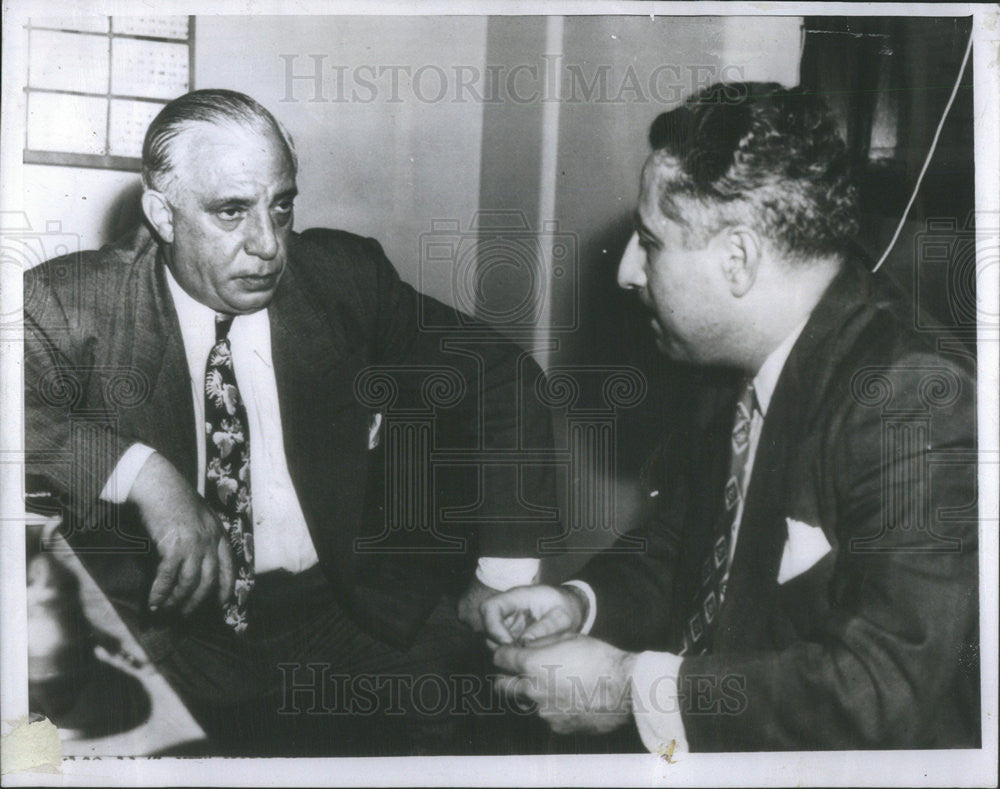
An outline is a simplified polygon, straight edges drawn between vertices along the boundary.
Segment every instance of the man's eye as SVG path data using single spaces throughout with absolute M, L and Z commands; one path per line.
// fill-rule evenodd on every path
M 293 205 L 294 205 L 292 200 L 286 200 L 275 203 L 274 210 L 280 213 L 290 213 L 293 209 Z
M 216 214 L 219 218 L 225 221 L 232 221 L 241 218 L 243 214 L 243 210 L 240 208 L 232 207 L 230 208 L 223 208 L 217 211 Z

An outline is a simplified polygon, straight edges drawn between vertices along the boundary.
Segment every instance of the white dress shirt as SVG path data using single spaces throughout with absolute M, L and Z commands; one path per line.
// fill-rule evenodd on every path
M 235 377 L 247 412 L 251 451 L 251 484 L 254 527 L 255 571 L 259 574 L 278 569 L 301 572 L 318 563 L 318 558 L 287 467 L 276 382 L 272 359 L 269 315 L 266 309 L 250 314 L 236 316 L 229 331 Z M 194 299 L 179 285 L 168 268 L 166 278 L 178 317 L 189 371 L 196 426 L 204 424 L 204 379 L 208 355 L 215 342 L 215 311 Z M 484 557 L 479 560 L 477 576 L 482 583 L 500 590 L 532 582 L 537 576 L 539 561 L 531 558 L 505 559 Z M 144 463 L 155 450 L 144 444 L 133 444 L 123 455 L 101 494 L 103 500 L 123 504 Z M 206 458 L 204 429 L 197 429 L 198 492 L 203 495 Z
M 648 651 L 639 654 L 631 676 L 632 705 L 638 731 L 645 747 L 652 753 L 660 753 L 674 743 L 674 753 L 686 752 L 688 748 L 681 712 L 677 697 L 677 682 L 683 658 L 672 653 Z M 753 382 L 760 410 L 752 415 L 747 462 L 745 467 L 744 490 L 749 488 L 753 465 L 765 418 L 775 387 L 789 355 L 806 323 L 806 318 L 769 355 L 754 378 Z M 581 632 L 589 634 L 596 617 L 597 603 L 594 591 L 587 583 L 572 579 L 566 583 L 582 590 L 588 599 L 588 615 Z M 742 517 L 745 497 L 741 497 L 734 520 L 730 551 L 730 562 L 734 554 Z

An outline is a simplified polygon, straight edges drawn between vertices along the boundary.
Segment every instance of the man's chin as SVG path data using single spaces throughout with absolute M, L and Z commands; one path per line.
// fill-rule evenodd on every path
M 265 290 L 255 290 L 234 295 L 229 301 L 229 306 L 235 314 L 246 314 L 256 312 L 266 308 L 273 299 L 276 286 Z

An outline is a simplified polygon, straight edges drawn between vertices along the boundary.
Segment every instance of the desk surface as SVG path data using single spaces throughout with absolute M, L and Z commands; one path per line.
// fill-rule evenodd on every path
M 168 753 L 198 752 L 198 744 L 206 741 L 204 733 L 170 685 L 151 663 L 144 651 L 68 544 L 47 523 L 46 536 L 46 554 L 70 571 L 78 579 L 83 610 L 92 627 L 105 637 L 97 639 L 105 645 L 95 646 L 96 666 L 89 679 L 82 687 L 72 709 L 53 720 L 59 729 L 64 757 L 103 756 L 138 756 Z M 115 732 L 95 736 L 93 731 Z M 131 717 L 124 707 L 134 707 Z

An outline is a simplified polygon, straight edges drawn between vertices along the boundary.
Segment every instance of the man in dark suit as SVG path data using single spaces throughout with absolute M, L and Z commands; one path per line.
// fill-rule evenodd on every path
M 506 475 L 477 465 L 493 451 L 550 445 L 548 414 L 529 394 L 540 372 L 524 351 L 481 331 L 463 347 L 463 318 L 403 283 L 375 241 L 332 230 L 291 231 L 297 162 L 293 142 L 273 116 L 251 98 L 226 90 L 195 91 L 169 103 L 150 125 L 143 148 L 143 209 L 148 225 L 97 252 L 51 261 L 26 273 L 26 400 L 30 479 L 64 499 L 68 538 L 153 659 L 223 752 L 249 755 L 458 752 L 466 739 L 471 688 L 449 680 L 476 674 L 480 601 L 497 590 L 535 580 L 537 539 L 552 524 L 503 521 L 502 513 L 520 499 L 554 512 L 553 473 L 540 462 Z M 447 469 L 428 467 L 426 453 L 386 460 L 382 433 L 404 414 L 418 414 L 414 441 L 456 451 Z M 421 331 L 421 319 L 444 330 Z
M 717 84 L 655 120 L 649 136 L 654 149 L 643 171 L 635 231 L 619 267 L 618 284 L 639 294 L 660 348 L 674 359 L 732 371 L 732 385 L 706 390 L 689 419 L 667 439 L 648 471 L 650 515 L 642 531 L 644 552 L 599 554 L 567 585 L 517 588 L 484 602 L 483 610 L 504 689 L 531 698 L 556 732 L 609 732 L 634 720 L 643 745 L 653 752 L 815 749 L 973 747 L 979 742 L 975 381 L 973 362 L 960 351 L 945 351 L 914 331 L 908 306 L 852 250 L 857 200 L 835 124 L 819 97 L 769 84 Z

